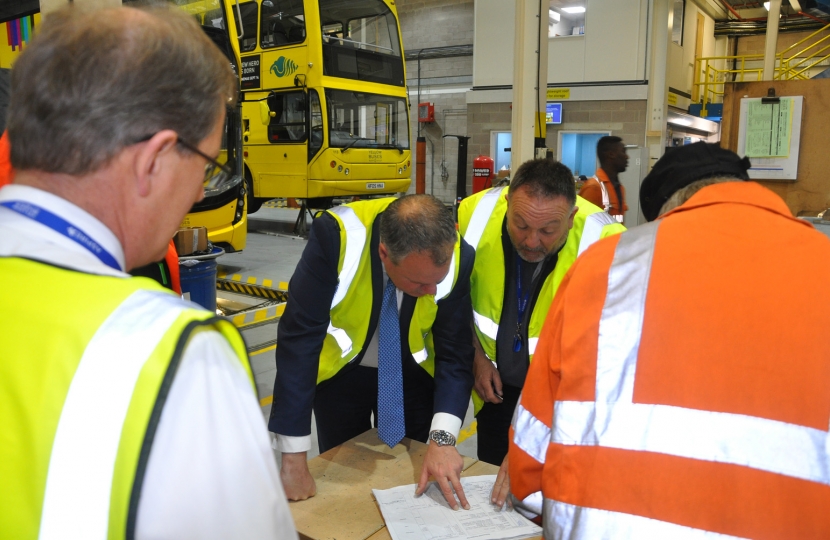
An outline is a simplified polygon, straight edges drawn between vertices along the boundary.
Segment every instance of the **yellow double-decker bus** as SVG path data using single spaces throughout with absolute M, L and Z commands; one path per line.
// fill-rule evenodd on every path
M 411 168 L 409 114 L 405 82 L 405 67 L 397 14 L 393 2 L 382 0 L 251 0 L 232 5 L 241 24 L 237 25 L 241 62 L 242 120 L 244 152 L 244 174 L 249 192 L 249 210 L 254 213 L 265 200 L 280 197 L 300 198 L 317 208 L 335 197 L 403 192 L 409 188 Z

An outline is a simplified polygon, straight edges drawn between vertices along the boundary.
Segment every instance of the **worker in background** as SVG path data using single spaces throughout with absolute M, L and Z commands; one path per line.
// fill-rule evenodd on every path
M 471 312 L 469 291 L 474 252 L 458 235 L 452 215 L 439 200 L 429 195 L 409 195 L 399 199 L 387 198 L 351 203 L 328 210 L 314 221 L 306 247 L 289 284 L 289 299 L 278 328 L 277 369 L 269 429 L 276 434 L 276 443 L 282 454 L 281 476 L 289 499 L 306 499 L 317 492 L 307 465 L 312 409 L 316 420 L 319 449 L 321 454 L 372 428 L 373 414 L 380 439 L 392 448 L 404 437 L 429 443 L 416 493 L 426 490 L 429 474 L 435 477 L 451 508 L 469 507 L 459 480 L 464 461 L 454 447 L 469 403 L 472 380 Z
M 795 219 L 779 196 L 746 178 L 749 161 L 713 144 L 695 143 L 663 156 L 641 185 L 640 199 L 643 213 L 651 223 L 594 244 L 573 266 L 555 299 L 511 429 L 510 472 L 513 494 L 543 518 L 545 538 L 830 538 L 830 448 L 827 444 L 830 419 L 830 366 L 825 330 L 830 326 L 830 240 L 805 221 Z
M 619 179 L 619 174 L 626 170 L 629 158 L 621 138 L 614 136 L 604 136 L 597 142 L 597 155 L 600 162 L 600 167 L 593 176 L 583 183 L 578 194 L 585 199 L 602 208 L 621 224 L 628 207 L 625 202 L 625 190 Z
M 126 271 L 163 257 L 171 237 L 191 205 L 202 199 L 204 186 L 217 187 L 228 180 L 230 172 L 214 163 L 220 149 L 226 107 L 234 103 L 238 85 L 226 58 L 189 15 L 175 9 L 85 8 L 69 7 L 49 14 L 36 37 L 15 63 L 8 126 L 15 180 L 0 191 L 0 348 L 0 422 L 5 443 L 0 444 L 0 538 L 296 538 L 256 395 L 243 339 L 231 324 L 178 298 L 149 279 L 131 278 Z
M 471 281 L 471 291 L 475 325 L 473 340 L 475 350 L 473 399 L 477 416 L 478 458 L 501 467 L 492 495 L 494 504 L 503 505 L 508 494 L 507 466 L 508 430 L 549 306 L 565 274 L 581 252 L 598 239 L 623 231 L 624 227 L 612 219 L 599 208 L 576 196 L 572 173 L 564 164 L 547 159 L 535 159 L 520 165 L 509 187 L 489 189 L 465 199 L 459 209 L 460 230 L 464 237 L 477 251 Z

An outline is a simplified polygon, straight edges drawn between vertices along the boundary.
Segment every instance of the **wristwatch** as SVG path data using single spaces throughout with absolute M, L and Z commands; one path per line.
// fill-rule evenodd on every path
M 450 433 L 444 430 L 434 430 L 429 433 L 429 440 L 433 441 L 439 446 L 455 446 L 456 442 L 456 438 Z

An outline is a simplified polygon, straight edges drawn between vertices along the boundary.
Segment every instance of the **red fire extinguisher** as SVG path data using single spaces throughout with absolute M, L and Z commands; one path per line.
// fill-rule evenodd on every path
M 494 160 L 488 156 L 480 155 L 473 160 L 473 179 L 472 192 L 476 193 L 488 188 L 492 187 L 492 181 L 495 176 L 494 169 Z

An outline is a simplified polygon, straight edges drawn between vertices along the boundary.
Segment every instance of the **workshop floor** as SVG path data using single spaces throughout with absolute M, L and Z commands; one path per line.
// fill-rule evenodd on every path
M 258 212 L 249 216 L 249 233 L 245 250 L 239 253 L 227 254 L 219 258 L 219 273 L 240 274 L 249 278 L 253 277 L 260 283 L 267 278 L 276 283 L 289 281 L 307 241 L 291 233 L 299 211 L 285 208 L 276 208 L 266 205 Z M 273 385 L 276 373 L 274 354 L 275 345 L 268 345 L 253 351 L 250 356 L 263 415 L 267 422 L 271 408 Z M 471 403 L 459 436 L 458 452 L 476 458 L 477 433 Z M 253 343 L 267 343 L 276 339 L 277 323 L 260 325 L 242 332 L 251 349 Z M 312 423 L 312 448 L 308 458 L 318 455 L 316 428 Z

